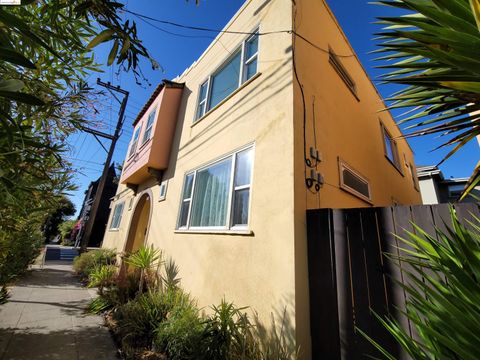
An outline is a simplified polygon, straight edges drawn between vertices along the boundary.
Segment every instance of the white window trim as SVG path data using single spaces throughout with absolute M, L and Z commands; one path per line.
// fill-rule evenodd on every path
M 150 111 L 149 115 L 148 115 L 146 124 L 148 125 L 148 121 L 151 115 L 153 114 L 153 120 L 150 126 L 147 126 L 143 133 L 142 141 L 141 146 L 142 146 L 148 142 L 152 137 L 152 132 L 146 140 L 145 137 L 146 133 L 147 134 L 150 129 L 153 129 L 153 125 L 155 124 L 157 112 L 157 107 L 156 107 L 151 111 Z
M 167 198 L 166 197 L 168 186 L 168 180 L 163 180 L 159 186 L 159 200 L 157 201 L 163 201 Z M 162 197 L 161 190 L 163 186 L 165 190 L 163 195 Z
M 246 73 L 245 69 L 258 55 L 260 47 L 260 41 L 258 41 L 257 52 L 248 59 L 245 59 L 245 53 L 246 44 L 253 36 L 259 36 L 259 27 L 257 26 L 247 37 L 243 39 L 242 43 L 232 52 L 229 55 L 205 80 L 201 82 L 198 88 L 198 94 L 193 123 L 197 122 L 201 119 L 213 109 L 220 105 L 227 96 L 214 107 L 210 108 L 212 78 L 222 70 L 226 64 L 238 54 L 239 50 L 241 54 L 241 65 L 239 71 L 239 79 L 237 88 L 231 93 L 233 93 L 244 84 L 247 80 L 245 75 Z M 205 100 L 200 101 L 201 91 L 201 87 L 205 84 L 207 84 L 206 96 Z M 198 115 L 198 110 L 202 103 L 205 103 L 204 109 L 202 113 Z M 258 66 L 256 72 L 258 75 Z
M 190 171 L 186 172 L 183 178 L 183 184 L 180 199 L 180 206 L 178 212 L 176 230 L 180 232 L 206 232 L 211 231 L 215 232 L 230 231 L 247 231 L 249 228 L 251 216 L 252 183 L 255 157 L 255 144 L 251 143 L 200 166 L 197 168 Z M 229 188 L 229 196 L 226 218 L 227 226 L 207 226 L 203 227 L 195 226 L 190 226 L 191 214 L 191 210 L 193 202 L 196 178 L 198 172 L 210 167 L 228 158 L 232 158 Z M 249 188 L 250 190 L 248 209 L 248 217 L 247 224 L 235 225 L 232 224 L 233 218 L 232 204 L 234 196 L 235 190 L 239 190 L 243 188 Z M 249 184 L 236 187 L 234 185 L 234 180 L 236 160 L 237 154 L 248 149 L 251 149 L 253 153 L 250 174 L 250 180 Z M 182 206 L 185 201 L 190 201 L 188 211 L 186 226 L 179 226 Z M 192 184 L 192 188 L 190 198 L 183 199 L 183 195 L 186 183 L 185 178 L 190 175 L 193 175 Z
M 137 152 L 138 143 L 140 138 L 143 122 L 139 124 L 138 131 L 138 137 L 136 141 L 134 142 L 135 135 L 137 131 L 137 130 L 134 129 L 134 131 L 128 152 L 128 160 L 129 160 L 134 157 Z
M 372 204 L 372 195 L 370 181 L 366 177 L 362 175 L 343 160 L 339 158 L 338 160 L 339 166 L 340 188 L 371 204 Z M 367 184 L 368 188 L 369 197 L 368 197 L 354 189 L 344 183 L 344 179 L 343 172 L 344 168 L 351 172 L 361 180 Z
M 384 150 L 384 154 L 387 160 L 404 176 L 401 165 L 400 156 L 398 150 L 398 145 L 396 141 L 391 134 L 382 121 L 380 121 L 381 131 Z M 388 155 L 386 140 L 386 137 L 388 137 L 392 151 L 392 155 L 394 159 L 390 159 Z
M 111 217 L 108 230 L 114 231 L 120 229 L 121 222 L 123 217 L 123 215 L 125 208 L 125 202 L 123 201 L 118 203 L 117 202 L 113 208 Z M 120 216 L 119 222 L 118 223 L 118 227 L 113 227 L 112 228 L 115 214 L 115 209 L 120 206 L 121 204 L 122 206 L 122 210 Z

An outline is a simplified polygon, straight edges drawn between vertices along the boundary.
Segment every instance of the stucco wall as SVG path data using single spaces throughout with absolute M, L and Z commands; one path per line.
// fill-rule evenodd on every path
M 183 287 L 198 299 L 200 306 L 205 307 L 219 303 L 223 297 L 241 306 L 248 306 L 257 311 L 264 323 L 269 325 L 271 312 L 281 317 L 286 307 L 288 319 L 286 332 L 294 338 L 294 259 L 293 236 L 294 229 L 293 208 L 293 94 L 291 64 L 291 34 L 279 33 L 259 37 L 258 76 L 243 86 L 224 102 L 193 125 L 199 87 L 238 47 L 247 36 L 236 34 L 221 34 L 200 58 L 175 81 L 185 84 L 169 166 L 163 177 L 169 181 L 165 201 L 159 201 L 159 186 L 152 181 L 139 187 L 137 197 L 150 185 L 153 192 L 153 209 L 151 225 L 147 237 L 147 244 L 153 244 L 175 259 L 179 267 Z M 176 231 L 183 181 L 186 173 L 248 144 L 254 144 L 254 156 L 249 227 L 250 234 L 227 233 L 221 234 Z M 247 32 L 259 28 L 260 32 L 287 30 L 291 27 L 291 0 L 253 0 L 247 2 L 227 26 L 227 30 Z M 132 210 L 124 212 L 120 230 L 107 232 L 103 246 L 123 249 Z M 131 197 L 131 191 L 127 190 L 123 196 Z
M 303 0 L 296 3 L 295 30 L 312 44 L 296 36 L 294 47 L 294 54 L 298 81 L 294 78 L 295 166 L 295 223 L 296 227 L 295 250 L 296 305 L 297 311 L 296 325 L 299 342 L 309 338 L 309 312 L 302 310 L 309 307 L 306 237 L 306 209 L 317 208 L 343 208 L 377 206 L 390 206 L 395 202 L 399 204 L 421 204 L 420 194 L 414 187 L 411 174 L 404 161 L 415 166 L 412 152 L 405 139 L 397 139 L 401 172 L 386 159 L 380 120 L 395 139 L 402 135 L 388 112 L 378 112 L 385 107 L 383 102 L 353 51 L 333 15 L 323 0 Z M 373 201 L 367 202 L 340 188 L 339 157 L 369 180 Z M 323 175 L 325 183 L 317 193 L 306 188 L 304 172 L 311 173 L 304 161 L 304 146 L 308 157 L 310 146 L 316 147 L 321 154 L 322 160 L 316 168 Z M 357 98 L 350 90 L 329 61 L 329 46 L 333 49 L 355 83 Z M 305 104 L 303 102 L 299 82 L 302 84 Z

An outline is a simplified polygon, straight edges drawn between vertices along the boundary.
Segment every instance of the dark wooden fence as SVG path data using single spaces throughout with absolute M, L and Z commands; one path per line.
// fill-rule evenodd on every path
M 398 254 L 398 248 L 406 246 L 392 234 L 405 236 L 405 230 L 415 232 L 410 222 L 414 222 L 429 233 L 435 236 L 435 227 L 445 230 L 445 225 L 450 223 L 449 207 L 445 204 L 427 206 L 402 206 L 383 208 L 345 209 L 323 209 L 307 211 L 309 285 L 310 287 L 310 312 L 313 359 L 363 359 L 368 355 L 379 355 L 373 347 L 356 329 L 360 329 L 380 343 L 399 359 L 408 359 L 393 339 L 374 316 L 373 312 L 382 315 L 389 314 L 399 320 L 403 327 L 415 337 L 414 327 L 399 311 L 405 308 L 406 293 L 393 279 L 406 283 L 406 278 L 403 273 L 407 268 L 407 264 L 399 262 L 398 266 L 394 266 L 391 260 L 386 260 L 385 253 Z M 479 204 L 460 204 L 453 206 L 464 224 L 474 216 L 480 217 Z

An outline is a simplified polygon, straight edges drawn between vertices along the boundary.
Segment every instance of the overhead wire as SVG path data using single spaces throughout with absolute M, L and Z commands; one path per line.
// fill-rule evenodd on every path
M 253 32 L 239 31 L 225 30 L 206 27 L 198 26 L 187 25 L 171 21 L 159 19 L 143 14 L 129 10 L 124 10 L 124 11 L 133 15 L 144 21 L 153 27 L 155 26 L 147 21 L 148 20 L 163 24 L 185 29 L 200 31 L 219 33 L 228 34 L 251 35 L 258 34 L 258 36 L 263 36 L 277 34 L 293 34 L 294 36 L 299 38 L 318 50 L 326 53 L 330 53 L 330 51 L 316 44 L 304 36 L 292 29 L 281 30 L 261 32 Z M 156 27 L 161 31 L 166 33 L 170 33 L 173 35 L 185 37 L 195 37 L 192 35 L 187 35 L 175 33 L 172 33 L 164 29 Z M 339 57 L 354 57 L 356 54 L 341 55 L 343 54 L 335 54 Z

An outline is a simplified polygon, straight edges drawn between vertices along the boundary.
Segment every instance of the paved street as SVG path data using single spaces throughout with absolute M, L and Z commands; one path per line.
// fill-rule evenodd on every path
M 99 316 L 85 315 L 84 310 L 91 298 L 96 293 L 92 290 L 81 287 L 71 270 L 71 262 L 47 262 L 43 270 L 39 269 L 34 270 L 12 288 L 11 297 L 8 303 L 0 306 L 0 360 L 21 359 L 93 359 L 97 360 L 108 359 L 116 359 L 116 349 L 107 329 L 102 326 L 103 319 Z

